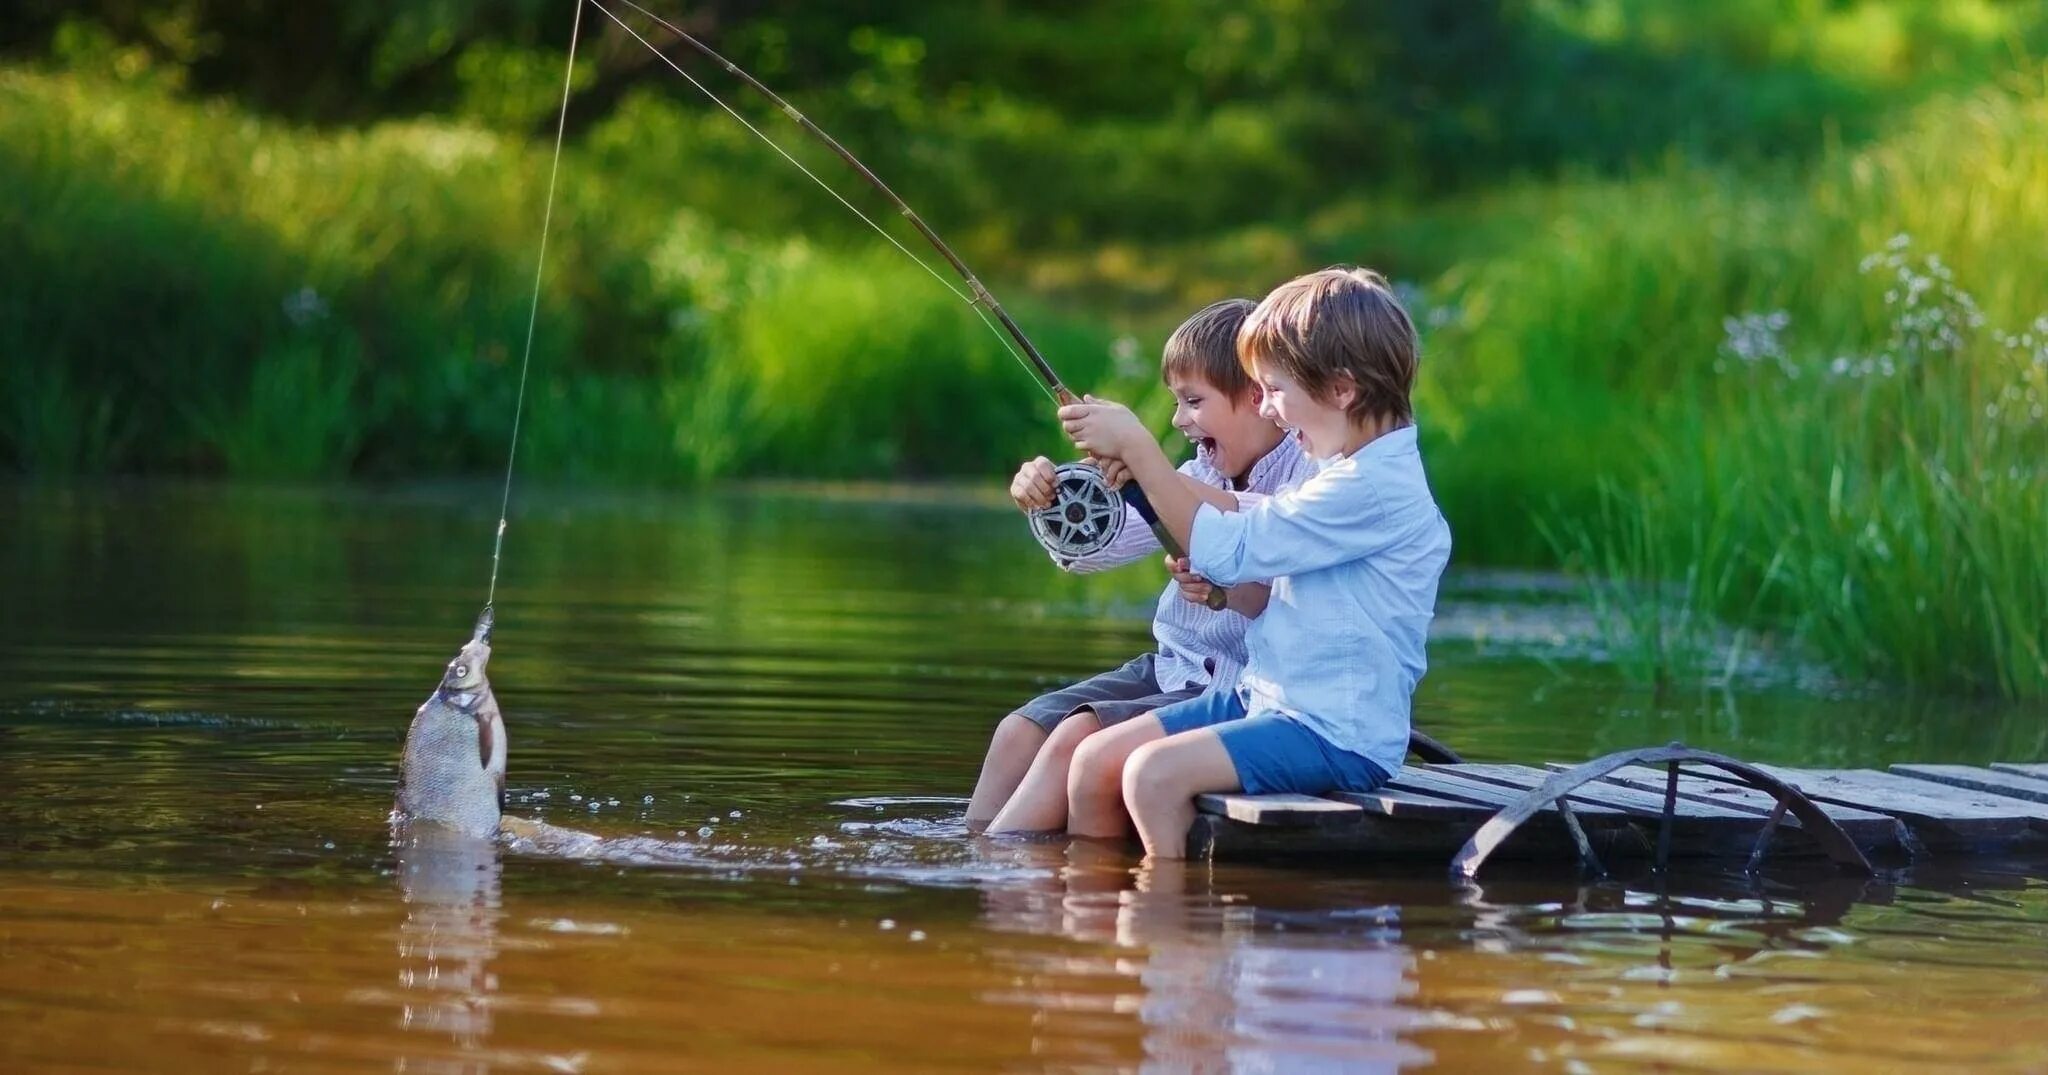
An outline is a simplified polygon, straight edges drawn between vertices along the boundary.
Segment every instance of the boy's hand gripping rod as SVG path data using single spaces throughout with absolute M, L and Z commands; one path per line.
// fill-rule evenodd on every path
M 1107 547 L 1119 535 L 1125 519 L 1123 508 L 1127 503 L 1148 524 L 1169 556 L 1185 557 L 1185 551 L 1161 522 L 1138 484 L 1126 483 L 1121 493 L 1108 485 L 1099 467 L 1084 461 L 1059 465 L 1053 505 L 1029 514 L 1031 530 L 1038 542 L 1063 565 Z M 898 195 L 842 145 L 768 87 L 696 37 L 631 0 L 611 0 L 642 15 L 758 92 L 800 127 L 830 149 L 897 209 L 963 279 L 972 294 L 961 296 L 1000 324 L 999 340 L 1005 334 L 1021 348 L 1024 362 L 1061 406 L 1082 402 L 1060 379 L 1047 360 L 967 265 Z M 825 189 L 921 267 L 933 270 L 732 108 L 613 13 L 603 0 L 578 0 L 590 4 Z M 1205 604 L 1214 610 L 1225 607 L 1227 590 L 1213 585 Z

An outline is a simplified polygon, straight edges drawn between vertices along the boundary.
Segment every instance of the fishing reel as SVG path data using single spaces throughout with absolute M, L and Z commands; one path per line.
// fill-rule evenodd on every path
M 1033 536 L 1063 569 L 1082 558 L 1101 552 L 1114 542 L 1126 524 L 1126 506 L 1137 513 L 1169 554 L 1178 557 L 1186 555 L 1172 534 L 1163 526 L 1140 485 L 1131 481 L 1120 491 L 1110 487 L 1101 470 L 1091 462 L 1062 463 L 1056 467 L 1053 505 L 1031 512 L 1028 519 Z M 1203 603 L 1210 609 L 1219 611 L 1227 607 L 1228 593 L 1224 587 L 1212 585 Z
M 1053 505 L 1029 513 L 1028 520 L 1033 537 L 1062 567 L 1106 549 L 1119 536 L 1126 521 L 1124 496 L 1108 485 L 1101 470 L 1090 462 L 1069 462 L 1056 466 Z

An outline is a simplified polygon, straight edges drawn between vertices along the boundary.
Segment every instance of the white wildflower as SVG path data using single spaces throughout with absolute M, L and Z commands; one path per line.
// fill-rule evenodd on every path
M 330 311 L 329 305 L 319 293 L 310 286 L 303 286 L 284 297 L 281 304 L 284 315 L 294 326 L 302 328 L 326 318 Z

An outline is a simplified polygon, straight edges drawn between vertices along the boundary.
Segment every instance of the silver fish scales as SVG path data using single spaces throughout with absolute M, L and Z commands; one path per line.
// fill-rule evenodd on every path
M 440 684 L 412 719 L 403 753 L 394 820 L 401 822 L 430 822 L 480 839 L 495 836 L 499 827 L 506 770 L 507 740 L 503 721 L 485 670 L 491 654 L 492 612 L 488 605 L 478 620 L 473 636 L 449 663 Z

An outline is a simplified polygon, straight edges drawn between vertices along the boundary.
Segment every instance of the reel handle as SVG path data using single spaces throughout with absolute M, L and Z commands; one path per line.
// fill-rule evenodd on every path
M 1128 480 L 1119 491 L 1126 504 L 1133 508 L 1151 529 L 1165 551 L 1173 557 L 1184 558 L 1187 554 L 1166 527 L 1162 525 L 1153 507 L 1137 482 Z M 1205 607 L 1219 612 L 1227 607 L 1228 593 L 1226 588 L 1211 583 L 1211 588 L 1204 602 Z

